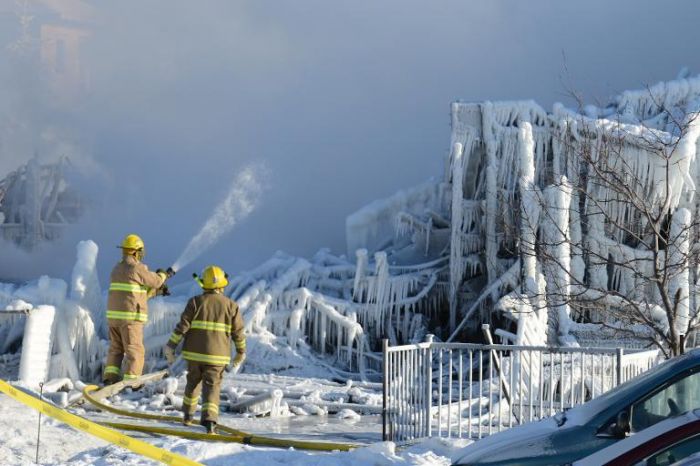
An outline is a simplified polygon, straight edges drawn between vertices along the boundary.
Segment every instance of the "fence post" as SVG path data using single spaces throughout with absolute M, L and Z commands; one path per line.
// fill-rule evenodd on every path
M 493 356 L 494 366 L 498 374 L 500 383 L 505 397 L 509 407 L 510 413 L 516 420 L 519 425 L 522 414 L 515 415 L 513 401 L 511 397 L 510 388 L 503 376 L 503 372 L 498 355 L 491 348 L 489 351 Z M 486 339 L 488 345 L 494 345 L 493 339 L 490 330 L 490 324 L 482 324 L 482 331 Z M 511 371 L 514 371 L 515 350 L 511 350 Z M 519 352 L 520 359 L 522 364 L 522 352 Z M 522 367 L 520 367 L 519 371 L 522 371 Z M 522 398 L 522 394 L 520 394 L 521 400 Z
M 428 347 L 426 350 L 426 362 L 425 366 L 426 374 L 426 405 L 425 409 L 426 411 L 425 415 L 426 421 L 426 437 L 432 437 L 432 368 L 433 352 L 432 347 L 434 336 L 433 334 L 426 334 L 426 343 L 428 343 Z
M 680 334 L 679 337 L 679 346 L 680 346 L 679 350 L 680 354 L 684 354 L 685 352 L 685 347 L 686 335 L 684 334 Z
M 389 372 L 388 363 L 388 339 L 384 338 L 382 342 L 383 376 L 382 383 L 383 396 L 382 401 L 382 435 L 383 441 L 388 441 L 387 426 L 388 417 L 387 419 L 388 397 Z
M 616 355 L 616 365 L 617 363 L 616 372 L 616 386 L 621 384 L 623 382 L 622 378 L 623 374 L 623 364 L 624 348 L 617 348 Z

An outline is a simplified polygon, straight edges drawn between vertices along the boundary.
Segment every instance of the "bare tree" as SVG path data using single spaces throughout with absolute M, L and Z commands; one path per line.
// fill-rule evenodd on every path
M 523 280 L 523 292 L 548 308 L 550 333 L 560 339 L 566 336 L 569 315 L 599 323 L 619 336 L 640 339 L 660 348 L 667 357 L 682 353 L 681 337 L 700 330 L 696 285 L 700 276 L 700 200 L 696 192 L 696 146 L 700 132 L 697 109 L 664 108 L 663 102 L 655 102 L 661 110 L 651 120 L 631 125 L 618 113 L 613 120 L 573 113 L 557 120 L 552 144 L 558 146 L 554 152 L 552 175 L 547 187 L 541 191 L 531 183 L 521 190 L 521 203 L 537 202 L 537 208 L 521 209 L 519 249 L 525 263 L 528 256 L 536 256 L 546 283 L 546 291 Z

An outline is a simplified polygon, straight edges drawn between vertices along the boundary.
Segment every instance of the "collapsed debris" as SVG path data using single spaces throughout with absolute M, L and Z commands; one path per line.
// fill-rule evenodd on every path
M 0 181 L 0 235 L 7 241 L 12 242 L 29 251 L 37 247 L 40 243 L 57 239 L 66 225 L 76 223 L 85 210 L 85 203 L 76 188 L 66 180 L 66 172 L 72 168 L 68 158 L 64 157 L 55 163 L 41 164 L 36 157 Z

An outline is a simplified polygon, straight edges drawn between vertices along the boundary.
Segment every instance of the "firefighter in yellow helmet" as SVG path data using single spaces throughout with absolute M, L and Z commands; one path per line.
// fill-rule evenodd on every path
M 184 336 L 182 355 L 188 363 L 187 382 L 183 399 L 184 425 L 191 425 L 201 388 L 202 394 L 201 423 L 210 434 L 214 432 L 218 418 L 221 380 L 225 366 L 231 366 L 238 369 L 245 359 L 246 344 L 243 320 L 237 303 L 224 295 L 223 291 L 228 283 L 227 276 L 222 269 L 216 266 L 209 266 L 203 271 L 201 279 L 195 276 L 205 292 L 190 299 L 164 350 L 165 355 L 171 365 L 175 359 L 175 350 Z M 231 340 L 233 340 L 237 354 L 231 362 Z
M 110 343 L 103 378 L 105 384 L 115 383 L 121 379 L 121 366 L 124 358 L 124 367 L 123 380 L 135 379 L 142 374 L 144 363 L 143 326 L 147 319 L 148 308 L 147 303 L 148 299 L 166 290 L 165 281 L 175 273 L 170 267 L 166 272 L 160 269 L 155 272 L 150 271 L 142 261 L 145 251 L 143 239 L 134 234 L 128 234 L 118 247 L 122 249 L 122 259 L 113 269 L 111 273 L 107 309 Z

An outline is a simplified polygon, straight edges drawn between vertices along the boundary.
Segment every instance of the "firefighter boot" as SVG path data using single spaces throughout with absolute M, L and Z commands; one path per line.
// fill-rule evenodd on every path
M 215 434 L 216 426 L 216 422 L 207 420 L 201 422 L 201 425 L 205 427 L 207 431 L 208 434 Z

